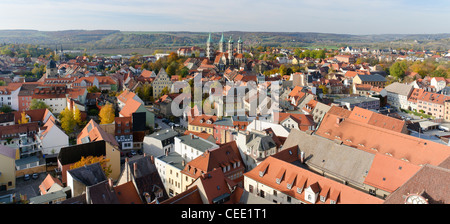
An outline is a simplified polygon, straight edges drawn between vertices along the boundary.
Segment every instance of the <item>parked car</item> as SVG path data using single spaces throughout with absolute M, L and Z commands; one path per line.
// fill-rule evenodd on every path
M 38 179 L 39 175 L 40 174 L 34 173 L 32 175 L 33 180 L 34 179 Z
M 137 154 L 135 150 L 131 150 L 131 153 L 133 156 Z
M 126 156 L 130 158 L 133 156 L 129 151 L 127 154 L 126 152 Z
M 31 180 L 30 179 L 30 175 L 29 174 L 25 174 L 24 177 L 23 177 L 25 181 Z
M 142 150 L 138 150 L 137 152 L 139 155 L 143 155 L 143 151 Z
M 172 122 L 168 123 L 168 125 L 172 127 L 173 125 L 174 127 L 174 123 Z

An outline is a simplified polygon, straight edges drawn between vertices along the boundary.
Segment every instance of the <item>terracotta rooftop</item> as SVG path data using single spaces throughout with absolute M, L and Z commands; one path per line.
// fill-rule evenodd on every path
M 436 165 L 440 163 L 450 155 L 449 146 L 422 139 L 392 130 L 358 121 L 335 115 L 331 113 L 327 113 L 324 117 L 320 125 L 315 134 L 332 140 L 336 139 L 342 141 L 346 145 L 376 154 L 381 153 L 419 165 L 429 164 Z
M 272 156 L 269 156 L 255 168 L 243 175 L 248 178 L 252 179 L 268 187 L 272 188 L 299 200 L 308 203 L 305 199 L 305 190 L 304 190 L 299 194 L 296 188 L 307 189 L 309 186 L 319 194 L 323 189 L 328 189 L 330 197 L 326 198 L 325 202 L 322 202 L 318 199 L 315 204 L 330 204 L 330 200 L 334 200 L 338 204 L 380 204 L 384 201 L 380 199 L 327 178 L 319 175 L 300 167 L 278 159 Z M 277 176 L 281 171 L 284 171 L 284 177 L 277 182 Z

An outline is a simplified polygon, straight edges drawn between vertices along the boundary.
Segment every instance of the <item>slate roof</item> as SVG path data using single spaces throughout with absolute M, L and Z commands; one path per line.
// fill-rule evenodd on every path
M 382 76 L 378 74 L 370 75 L 362 75 L 358 74 L 357 76 L 364 82 L 386 82 L 386 79 Z
M 162 140 L 173 138 L 177 136 L 178 136 L 178 132 L 177 132 L 173 130 L 168 128 L 169 129 L 164 129 L 153 133 L 150 135 L 147 136 L 150 137 L 163 141 Z
M 101 182 L 106 181 L 107 181 L 107 178 L 100 164 L 101 163 L 95 163 L 88 165 L 84 166 L 73 169 L 67 171 L 73 178 L 87 186 L 92 186 Z
M 321 136 L 313 135 L 294 129 L 293 129 L 283 145 L 283 150 L 297 145 L 300 150 L 305 153 L 305 163 L 316 168 L 318 168 L 345 178 L 347 180 L 362 185 L 374 159 L 374 155 L 370 153 L 356 149 L 322 137 Z
M 145 201 L 145 197 L 143 196 L 145 192 L 149 194 L 152 202 L 155 198 L 155 192 L 159 190 L 163 190 L 163 197 L 158 199 L 158 200 L 162 201 L 167 199 L 168 195 L 165 189 L 161 179 L 155 165 L 151 160 L 150 156 L 146 156 L 135 160 L 130 161 L 127 163 L 125 165 L 132 174 L 135 183 L 142 200 Z M 134 171 L 134 164 L 136 164 L 137 172 L 135 175 Z
M 177 138 L 181 139 L 181 142 L 200 151 L 204 152 L 209 149 L 215 148 L 216 144 L 215 144 L 191 134 L 187 134 L 189 135 L 186 135 L 178 137 Z M 195 137 L 190 137 L 193 136 Z
M 93 204 L 119 204 L 119 201 L 114 191 L 110 185 L 109 184 L 108 180 L 104 180 L 104 181 L 97 183 L 87 187 L 86 190 L 86 194 L 90 195 L 89 196 L 90 201 L 88 201 L 88 203 Z

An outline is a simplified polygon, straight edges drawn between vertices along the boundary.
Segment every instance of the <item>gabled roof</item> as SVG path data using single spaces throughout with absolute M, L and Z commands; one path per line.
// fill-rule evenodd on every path
M 216 168 L 221 169 L 231 164 L 239 162 L 243 165 L 243 162 L 235 141 L 233 141 L 223 145 L 217 149 L 211 150 L 212 151 L 207 150 L 201 155 L 189 162 L 187 164 L 183 170 L 183 173 L 195 177 L 199 177 L 203 171 L 204 174 L 211 171 Z M 230 170 L 237 170 L 242 168 L 244 166 L 236 167 L 231 166 Z M 193 172 L 194 168 L 198 169 L 196 173 Z
M 129 99 L 126 103 L 125 105 L 119 113 L 125 117 L 129 117 L 132 116 L 133 113 L 137 111 L 142 104 L 139 102 L 133 99 Z
M 213 204 L 218 203 L 225 198 L 229 197 L 230 200 L 224 202 L 223 204 L 237 204 L 240 200 L 240 195 L 232 195 L 238 193 L 242 194 L 242 191 L 231 191 L 237 184 L 233 181 L 226 177 L 225 176 L 221 169 L 215 169 L 210 171 L 199 177 L 195 182 L 202 186 L 204 196 L 209 204 Z
M 119 204 L 119 201 L 113 189 L 108 180 L 105 180 L 100 182 L 86 187 L 86 193 L 88 196 L 89 201 L 87 201 L 87 203 L 92 204 Z
M 83 166 L 73 169 L 67 171 L 74 179 L 83 184 L 86 186 L 92 186 L 104 181 L 107 181 L 107 178 L 100 164 L 101 163 L 94 163 L 89 165 Z
M 60 180 L 56 178 L 49 174 L 48 174 L 46 178 L 44 180 L 39 187 L 41 194 L 46 194 L 51 187 L 55 184 L 59 185 L 59 186 L 63 187 L 63 185 Z
M 92 118 L 86 125 L 80 133 L 78 134 L 77 139 L 77 144 L 99 141 L 103 140 L 108 142 L 112 145 L 114 146 L 118 146 L 118 144 L 114 136 L 104 131 Z
M 144 194 L 148 193 L 150 197 L 150 201 L 149 203 L 155 199 L 158 192 L 162 192 L 162 197 L 157 200 L 166 200 L 168 197 L 167 193 L 165 190 L 163 183 L 155 165 L 151 158 L 149 156 L 145 156 L 138 159 L 132 160 L 125 163 L 125 169 L 123 170 L 121 175 L 129 175 L 123 172 L 129 172 L 134 180 L 133 181 L 142 200 L 146 201 Z

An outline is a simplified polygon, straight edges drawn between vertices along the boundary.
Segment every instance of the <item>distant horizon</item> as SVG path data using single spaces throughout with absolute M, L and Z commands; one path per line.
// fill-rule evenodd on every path
M 450 19 L 450 1 L 444 0 L 423 1 L 419 0 L 325 0 L 320 1 L 302 0 L 280 0 L 275 2 L 268 0 L 236 0 L 220 1 L 198 0 L 131 0 L 127 1 L 117 0 L 43 0 L 39 1 L 29 0 L 1 0 L 0 5 L 2 12 L 0 16 L 0 30 L 13 30 L 18 29 L 48 31 L 69 30 L 118 30 L 122 31 L 175 32 L 182 30 L 189 30 L 193 32 L 221 32 L 225 30 L 246 30 L 246 32 L 299 32 L 359 35 L 400 34 L 431 34 L 450 33 L 450 27 L 448 23 Z
M 54 32 L 77 31 L 108 31 L 131 32 L 153 32 L 157 33 L 159 32 L 166 33 L 175 32 L 198 33 L 221 33 L 236 32 L 259 33 L 310 33 L 329 34 L 346 35 L 363 36 L 368 35 L 366 36 L 375 35 L 441 35 L 450 34 L 450 32 L 432 33 L 378 33 L 380 34 L 372 33 L 359 34 L 343 33 L 323 32 L 301 31 L 248 31 L 240 30 L 218 31 L 198 31 L 176 30 L 166 30 L 168 31 L 160 30 L 151 31 L 149 30 L 130 30 L 108 29 L 76 29 L 54 30 L 50 30 L 28 29 L 24 29 L 18 28 L 20 29 L 0 29 L 0 31 L 27 31 L 50 32 Z

